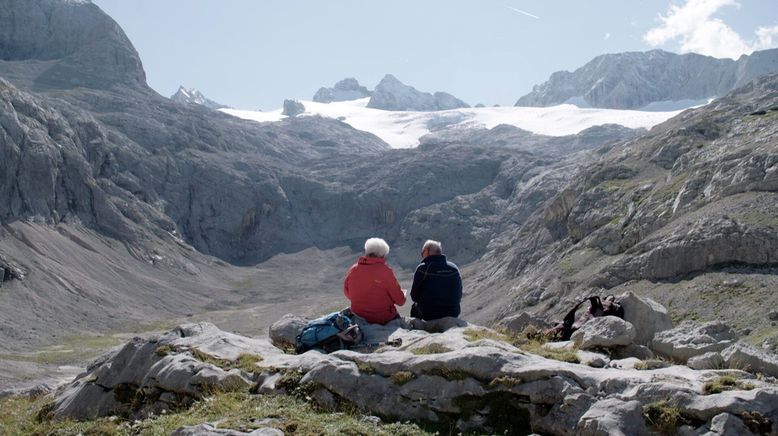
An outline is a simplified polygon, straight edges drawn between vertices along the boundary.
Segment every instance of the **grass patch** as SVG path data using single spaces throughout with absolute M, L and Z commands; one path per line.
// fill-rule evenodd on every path
M 36 420 L 36 414 L 50 399 L 31 400 L 23 398 L 0 399 L 0 434 L 73 434 L 96 435 L 166 435 L 181 427 L 219 421 L 219 428 L 225 428 L 246 431 L 268 426 L 277 428 L 288 434 L 303 435 L 431 435 L 414 424 L 378 424 L 362 421 L 357 413 L 322 413 L 301 399 L 285 395 L 250 395 L 243 393 L 223 393 L 197 402 L 186 411 L 161 415 L 141 421 L 134 422 L 109 419 L 105 418 L 85 422 Z M 269 419 L 268 423 L 256 424 L 262 419 Z
M 745 383 L 741 380 L 731 375 L 723 375 L 716 378 L 705 383 L 703 387 L 703 393 L 707 395 L 720 393 L 725 391 L 734 390 L 751 390 L 755 388 L 754 383 Z
M 62 365 L 82 363 L 97 357 L 108 349 L 117 346 L 126 341 L 126 338 L 116 337 L 107 333 L 106 335 L 88 336 L 73 336 L 63 337 L 57 345 L 47 347 L 40 351 L 35 353 L 21 354 L 0 354 L 0 360 L 6 360 L 27 362 L 31 362 L 44 365 Z
M 453 351 L 448 348 L 440 344 L 434 343 L 427 345 L 411 350 L 411 353 L 418 355 L 441 354 Z
M 503 386 L 510 387 L 521 385 L 523 383 L 521 379 L 515 377 L 507 376 L 504 376 L 493 379 L 488 386 L 491 388 L 495 388 L 499 386 Z
M 643 407 L 643 416 L 647 424 L 655 429 L 660 433 L 664 435 L 674 435 L 679 427 L 687 422 L 683 416 L 681 409 L 670 405 L 667 401 L 660 401 L 648 404 Z
M 658 359 L 649 359 L 647 360 L 642 360 L 636 363 L 633 367 L 637 370 L 652 370 L 666 368 L 671 364 L 666 361 Z
M 391 378 L 395 384 L 399 385 L 403 385 L 415 378 L 415 376 L 412 372 L 408 371 L 399 371 L 393 374 L 392 374 Z
M 521 334 L 515 334 L 505 331 L 498 331 L 487 329 L 468 329 L 463 332 L 464 338 L 471 342 L 487 339 L 505 342 L 514 346 L 526 352 L 550 359 L 571 363 L 581 363 L 576 353 L 577 349 L 558 349 L 546 348 L 544 345 L 548 342 L 548 338 L 540 331 L 531 326 L 526 328 Z
M 362 361 L 356 360 L 354 362 L 360 372 L 370 375 L 375 374 L 375 368 L 372 367 L 369 363 Z
M 465 371 L 453 369 L 445 367 L 437 367 L 426 371 L 425 374 L 432 376 L 438 376 L 450 381 L 463 380 L 468 378 L 472 378 L 477 379 L 474 375 Z
M 223 359 L 213 356 L 202 351 L 197 348 L 180 348 L 170 345 L 163 345 L 156 348 L 155 353 L 159 356 L 164 356 L 179 352 L 189 351 L 197 359 L 205 363 L 211 364 L 227 371 L 234 369 L 239 369 L 248 373 L 255 373 L 258 369 L 256 364 L 262 361 L 263 357 L 259 355 L 244 353 L 239 355 L 235 360 Z

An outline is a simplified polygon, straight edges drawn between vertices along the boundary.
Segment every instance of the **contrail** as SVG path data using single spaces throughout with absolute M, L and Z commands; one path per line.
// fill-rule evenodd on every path
M 505 7 L 516 12 L 535 19 L 539 19 L 541 18 L 537 16 L 527 12 L 513 7 L 507 6 Z

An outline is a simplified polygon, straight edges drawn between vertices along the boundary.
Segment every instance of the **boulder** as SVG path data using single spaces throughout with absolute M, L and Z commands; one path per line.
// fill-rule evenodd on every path
M 274 428 L 264 428 L 256 429 L 250 432 L 244 432 L 227 429 L 219 429 L 209 424 L 201 424 L 196 426 L 188 426 L 182 427 L 171 433 L 171 436 L 283 436 L 284 432 Z
M 579 348 L 587 350 L 598 348 L 609 348 L 629 345 L 635 337 L 635 330 L 632 324 L 617 317 L 613 316 L 606 316 L 593 319 L 583 325 L 580 329 L 573 333 L 571 339 L 575 344 Z
M 526 327 L 531 326 L 537 327 L 539 329 L 543 330 L 551 327 L 552 325 L 542 317 L 526 312 L 522 312 L 511 316 L 502 320 L 498 323 L 498 327 L 502 327 L 514 333 L 522 333 Z
M 762 374 L 774 377 L 778 377 L 778 357 L 774 354 L 764 351 L 745 343 L 739 342 L 721 351 L 721 356 L 726 366 L 735 369 L 742 369 L 750 372 Z
M 633 436 L 649 434 L 642 415 L 642 404 L 638 401 L 624 401 L 615 398 L 598 401 L 580 419 L 576 428 L 578 436 Z
M 719 369 L 724 367 L 724 361 L 720 353 L 716 352 L 709 352 L 704 354 L 697 356 L 692 357 L 688 359 L 687 364 L 688 367 L 697 370 L 715 369 Z
M 290 117 L 295 117 L 305 112 L 305 106 L 299 101 L 295 99 L 286 99 L 283 103 L 283 110 L 282 115 Z
M 299 316 L 292 314 L 287 314 L 274 323 L 269 328 L 269 337 L 274 346 L 284 349 L 293 349 L 296 344 L 296 337 L 308 323 L 308 320 Z
M 646 360 L 655 358 L 655 354 L 647 347 L 643 345 L 631 344 L 626 346 L 613 349 L 613 356 L 620 359 L 632 357 L 637 358 L 641 360 Z
M 668 397 L 693 420 L 703 423 L 724 412 L 739 416 L 746 410 L 771 419 L 778 415 L 778 388 L 771 380 L 753 380 L 753 390 L 706 395 L 689 388 L 717 374 L 676 367 L 663 378 L 658 371 L 631 371 L 628 365 L 611 365 L 623 369 L 599 368 L 551 360 L 523 351 L 502 340 L 498 333 L 482 327 L 451 328 L 443 333 L 430 333 L 420 330 L 408 330 L 398 321 L 390 327 L 383 326 L 380 334 L 402 340 L 402 345 L 367 353 L 344 349 L 330 354 L 311 351 L 298 355 L 287 354 L 263 339 L 252 339 L 224 332 L 209 324 L 190 324 L 148 339 L 134 339 L 120 351 L 101 360 L 56 395 L 52 412 L 54 417 L 83 419 L 121 414 L 134 419 L 174 408 L 185 408 L 193 399 L 208 395 L 203 386 L 260 394 L 301 393 L 324 409 L 339 413 L 344 404 L 352 404 L 364 413 L 395 421 L 425 422 L 461 432 L 481 434 L 527 434 L 533 431 L 544 434 L 647 434 L 641 414 L 643 405 Z M 180 434 L 226 434 L 209 424 L 179 429 Z M 230 369 L 240 355 L 262 356 L 253 366 Z M 251 383 L 229 383 L 228 377 L 237 377 Z
M 632 292 L 627 292 L 618 297 L 624 309 L 624 319 L 629 322 L 635 327 L 636 335 L 634 340 L 636 344 L 645 345 L 649 345 L 657 332 L 665 331 L 673 327 L 672 321 L 665 307 L 659 303 L 649 298 L 637 296 Z
M 245 372 L 245 368 L 231 368 L 230 362 L 235 361 L 242 355 L 251 355 L 260 362 L 263 355 L 280 352 L 266 340 L 251 339 L 221 331 L 210 323 L 199 323 L 180 326 L 165 334 L 148 339 L 134 338 L 118 351 L 99 360 L 73 382 L 58 392 L 52 412 L 53 417 L 67 417 L 77 419 L 91 419 L 102 416 L 121 415 L 142 417 L 189 405 L 195 400 L 214 390 L 228 391 L 247 390 L 253 385 L 253 375 Z M 142 403 L 137 402 L 138 397 L 145 399 Z
M 722 413 L 715 416 L 711 421 L 710 432 L 706 433 L 705 436 L 722 435 L 752 436 L 753 434 L 741 419 L 729 413 Z
M 702 324 L 692 321 L 685 321 L 675 328 L 658 333 L 651 342 L 651 349 L 661 355 L 685 363 L 689 358 L 710 352 L 721 351 L 734 343 L 737 337 L 733 330 L 725 324 L 720 322 L 711 322 Z

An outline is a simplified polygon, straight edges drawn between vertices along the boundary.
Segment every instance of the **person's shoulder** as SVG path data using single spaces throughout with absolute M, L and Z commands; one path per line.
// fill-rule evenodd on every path
M 447 266 L 458 271 L 460 271 L 459 270 L 458 266 L 454 263 L 450 261 L 447 260 L 446 262 Z

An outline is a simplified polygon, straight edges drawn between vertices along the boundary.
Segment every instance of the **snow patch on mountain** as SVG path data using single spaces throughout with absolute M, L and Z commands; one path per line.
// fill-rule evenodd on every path
M 445 128 L 483 128 L 490 129 L 501 124 L 511 125 L 538 134 L 550 136 L 562 136 L 576 134 L 590 127 L 608 124 L 617 124 L 629 128 L 650 128 L 676 115 L 682 111 L 645 111 L 581 108 L 568 104 L 549 107 L 500 107 L 466 108 L 432 112 L 410 111 L 389 111 L 367 108 L 369 97 L 357 100 L 327 103 L 303 101 L 306 111 L 301 116 L 320 116 L 338 119 L 357 129 L 369 132 L 377 136 L 394 148 L 412 148 L 417 146 L 421 137 L 431 132 Z M 281 109 L 266 112 L 234 109 L 220 109 L 225 113 L 239 118 L 261 122 L 278 122 L 285 118 Z

